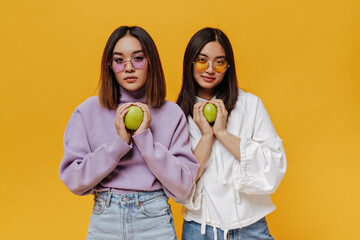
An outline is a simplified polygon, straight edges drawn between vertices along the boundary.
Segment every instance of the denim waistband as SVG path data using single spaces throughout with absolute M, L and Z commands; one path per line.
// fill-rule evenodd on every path
M 105 191 L 107 192 L 95 192 L 95 199 L 100 199 L 104 201 L 108 207 L 110 204 L 117 204 L 121 205 L 128 204 L 136 204 L 137 206 L 143 202 L 149 201 L 149 200 L 163 196 L 166 196 L 162 188 L 160 190 L 145 192 L 139 192 L 122 194 L 111 192 Z

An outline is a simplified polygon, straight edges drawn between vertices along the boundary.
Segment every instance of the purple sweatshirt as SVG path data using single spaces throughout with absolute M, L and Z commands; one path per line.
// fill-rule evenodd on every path
M 199 165 L 191 150 L 186 119 L 181 109 L 174 103 L 167 101 L 159 108 L 150 108 L 152 120 L 150 128 L 132 137 L 129 145 L 118 136 L 114 122 L 116 111 L 105 109 L 100 106 L 98 97 L 90 97 L 75 109 L 67 125 L 64 136 L 64 154 L 59 171 L 60 177 L 70 191 L 78 195 L 84 195 L 99 191 L 110 191 L 118 193 L 126 193 L 164 189 L 166 195 L 176 200 L 185 197 L 193 185 Z M 121 88 L 120 105 L 127 102 L 145 102 L 143 89 L 131 93 Z

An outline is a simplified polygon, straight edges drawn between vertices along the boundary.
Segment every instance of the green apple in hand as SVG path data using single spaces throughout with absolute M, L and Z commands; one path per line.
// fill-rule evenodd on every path
M 204 107 L 203 112 L 206 119 L 209 123 L 211 123 L 215 121 L 217 114 L 217 108 L 214 104 L 210 103 L 207 103 Z
M 125 127 L 130 130 L 135 130 L 139 127 L 143 120 L 143 112 L 141 108 L 137 106 L 130 106 L 128 109 L 128 111 L 125 116 L 124 119 L 125 123 Z

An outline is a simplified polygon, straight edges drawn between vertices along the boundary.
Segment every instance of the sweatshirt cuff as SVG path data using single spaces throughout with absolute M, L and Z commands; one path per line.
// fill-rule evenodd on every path
M 139 149 L 141 153 L 145 153 L 150 150 L 153 149 L 153 137 L 152 133 L 149 128 L 134 136 L 133 135 L 133 139 L 138 149 Z
M 120 136 L 117 136 L 116 140 L 112 143 L 108 145 L 108 153 L 111 158 L 116 161 L 119 161 L 122 156 L 123 156 L 132 149 L 132 145 L 130 142 L 130 145 L 125 142 Z

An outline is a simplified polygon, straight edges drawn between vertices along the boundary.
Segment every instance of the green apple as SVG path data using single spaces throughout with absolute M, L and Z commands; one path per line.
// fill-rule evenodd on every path
M 214 122 L 216 118 L 217 114 L 217 108 L 214 104 L 210 103 L 208 103 L 204 106 L 203 113 L 207 121 L 210 123 Z
M 139 127 L 143 120 L 143 112 L 141 108 L 137 106 L 130 106 L 128 109 L 128 111 L 125 116 L 124 119 L 126 128 L 130 130 L 135 130 Z

